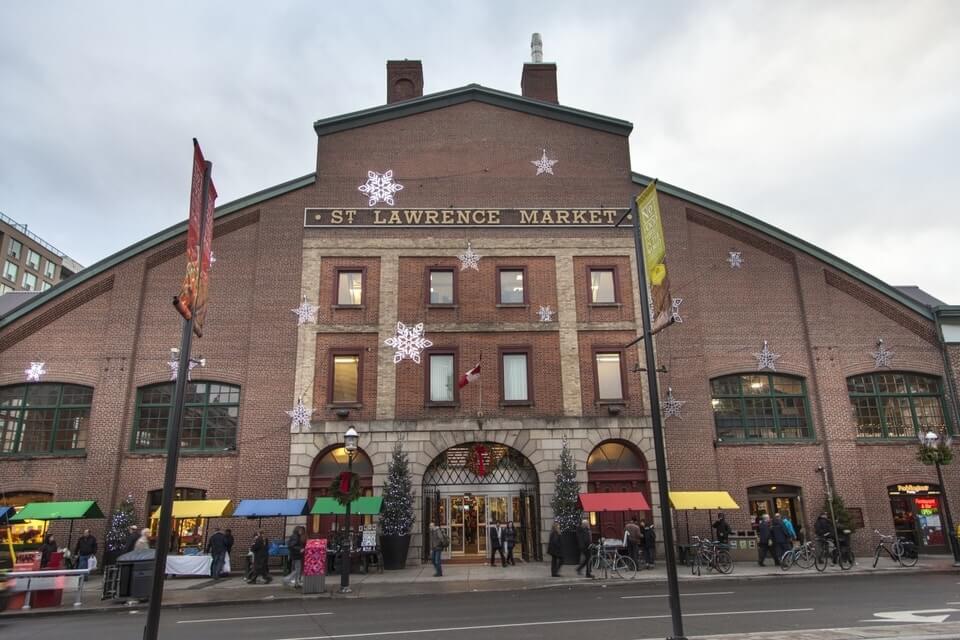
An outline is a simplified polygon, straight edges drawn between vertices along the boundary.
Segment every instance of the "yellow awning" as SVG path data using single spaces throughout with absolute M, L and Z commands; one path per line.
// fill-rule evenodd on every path
M 669 491 L 671 505 L 674 509 L 681 510 L 739 510 L 739 506 L 726 491 Z
M 232 500 L 186 500 L 176 501 L 173 502 L 173 517 L 178 519 L 185 518 L 212 518 L 227 517 L 231 515 L 233 511 Z M 159 516 L 160 508 L 151 515 L 155 518 Z

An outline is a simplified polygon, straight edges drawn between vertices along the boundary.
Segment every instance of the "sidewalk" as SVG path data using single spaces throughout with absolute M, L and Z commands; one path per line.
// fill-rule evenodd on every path
M 340 576 L 326 576 L 326 593 L 304 595 L 299 591 L 285 587 L 277 575 L 271 584 L 248 585 L 239 576 L 218 581 L 194 578 L 173 578 L 165 582 L 163 607 L 187 607 L 310 598 L 375 598 L 410 595 L 529 589 L 614 587 L 636 583 L 666 583 L 666 572 L 662 563 L 654 570 L 639 571 L 633 580 L 596 577 L 592 580 L 576 575 L 573 566 L 565 565 L 561 570 L 562 578 L 551 578 L 549 563 L 521 563 L 516 566 L 504 568 L 481 565 L 449 565 L 444 567 L 444 576 L 433 578 L 433 566 L 428 564 L 411 567 L 404 570 L 366 574 L 352 574 L 350 579 L 352 594 L 346 595 L 338 594 Z M 846 572 L 832 566 L 823 574 L 794 567 L 785 573 L 775 566 L 760 567 L 755 563 L 739 563 L 731 575 L 708 574 L 692 576 L 689 567 L 678 567 L 678 573 L 683 588 L 689 588 L 691 583 L 751 579 L 815 579 L 824 575 L 898 574 L 960 571 L 953 568 L 951 557 L 935 557 L 922 558 L 915 568 L 902 568 L 882 560 L 877 569 L 871 568 L 872 559 L 858 564 Z M 0 617 L 77 613 L 127 609 L 126 604 L 100 600 L 102 581 L 97 575 L 85 583 L 82 607 L 72 607 L 75 590 L 64 591 L 62 607 L 4 612 Z M 132 608 L 145 608 L 146 604 L 139 604 Z

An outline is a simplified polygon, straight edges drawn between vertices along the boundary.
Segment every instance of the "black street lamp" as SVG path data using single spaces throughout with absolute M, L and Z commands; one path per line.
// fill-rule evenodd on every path
M 351 593 L 350 582 L 351 555 L 352 547 L 351 522 L 351 501 L 345 505 L 346 527 L 346 538 L 341 547 L 341 580 L 340 593 Z M 348 473 L 352 485 L 352 463 L 357 450 L 359 437 L 352 424 L 344 434 L 344 446 L 348 459 Z
M 932 430 L 919 437 L 921 444 L 920 461 L 926 464 L 933 464 L 936 469 L 943 503 L 943 507 L 946 523 L 946 531 L 949 547 L 954 559 L 954 566 L 960 566 L 960 550 L 958 546 L 947 494 L 947 490 L 944 481 L 941 468 L 941 464 L 948 464 L 952 459 L 952 438 L 948 435 L 944 437 Z

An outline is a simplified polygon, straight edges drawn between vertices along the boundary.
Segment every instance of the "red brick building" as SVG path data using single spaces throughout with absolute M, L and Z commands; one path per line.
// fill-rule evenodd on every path
M 627 346 L 641 331 L 632 233 L 612 226 L 649 178 L 632 171 L 628 145 L 631 123 L 558 105 L 555 65 L 524 64 L 521 96 L 473 85 L 425 96 L 419 62 L 388 63 L 388 104 L 319 121 L 316 171 L 217 208 L 210 308 L 204 337 L 193 344 L 206 365 L 193 371 L 178 482 L 183 497 L 236 498 L 320 497 L 343 465 L 342 434 L 350 424 L 362 435 L 356 466 L 366 491 L 379 493 L 396 442 L 410 455 L 419 510 L 411 555 L 419 558 L 423 522 L 436 517 L 450 530 L 453 555 L 484 555 L 487 523 L 512 519 L 519 524 L 522 555 L 539 558 L 552 516 L 553 477 L 564 440 L 574 454 L 582 487 L 591 491 L 641 490 L 658 509 L 655 468 L 641 346 Z M 934 469 L 916 462 L 917 433 L 955 429 L 960 310 L 910 296 L 822 250 L 750 216 L 662 182 L 659 187 L 673 294 L 682 319 L 655 338 L 662 389 L 684 405 L 665 425 L 672 489 L 727 490 L 742 507 L 728 516 L 736 530 L 749 531 L 753 513 L 778 510 L 810 528 L 829 484 L 868 530 L 897 528 L 931 548 L 943 547 L 942 495 Z M 185 225 L 177 225 L 111 256 L 0 320 L 0 502 L 96 499 L 106 512 L 130 494 L 143 523 L 159 501 L 171 390 L 168 361 L 181 327 L 169 302 L 183 274 Z M 392 339 L 399 323 L 422 329 L 432 346 L 396 363 Z M 310 425 L 293 425 L 286 414 L 300 399 L 313 412 Z M 317 307 L 318 320 L 298 326 L 292 310 L 303 300 Z M 595 528 L 606 535 L 620 535 L 623 516 L 602 515 Z M 960 482 L 950 466 L 943 471 L 960 515 Z M 41 382 L 24 382 L 24 370 L 34 362 L 45 363 Z M 479 362 L 481 378 L 460 389 L 457 379 Z M 309 517 L 308 530 L 323 535 L 333 519 Z M 241 542 L 253 525 L 234 520 Z M 105 523 L 87 522 L 102 537 Z

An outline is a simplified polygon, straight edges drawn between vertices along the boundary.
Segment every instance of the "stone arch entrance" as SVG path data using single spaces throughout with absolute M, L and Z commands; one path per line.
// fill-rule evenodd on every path
M 594 493 L 617 492 L 641 492 L 650 504 L 651 500 L 647 463 L 643 454 L 632 444 L 623 440 L 608 440 L 601 443 L 593 449 L 587 459 L 588 491 Z M 636 512 L 605 512 L 593 514 L 591 525 L 597 528 L 603 538 L 619 538 L 623 536 L 625 524 L 633 517 L 652 522 L 652 514 L 649 510 Z
M 424 511 L 421 526 L 426 540 L 430 521 L 434 521 L 447 530 L 451 542 L 447 557 L 480 560 L 488 554 L 488 527 L 495 522 L 502 524 L 512 520 L 517 531 L 515 555 L 527 561 L 541 559 L 538 475 L 533 465 L 522 453 L 508 446 L 491 442 L 470 442 L 450 447 L 432 460 L 423 474 Z M 429 552 L 428 545 L 424 545 L 424 560 Z
M 315 458 L 310 469 L 310 484 L 309 501 L 311 505 L 315 498 L 329 496 L 332 481 L 348 468 L 348 458 L 346 450 L 341 443 L 323 450 Z M 307 534 L 330 538 L 335 531 L 346 527 L 345 516 L 321 515 L 312 515 L 307 518 Z M 352 470 L 360 477 L 361 495 L 366 496 L 373 495 L 373 465 L 368 455 L 362 449 L 358 449 L 353 460 Z M 368 524 L 372 516 L 351 516 L 351 527 L 355 530 L 363 524 Z

